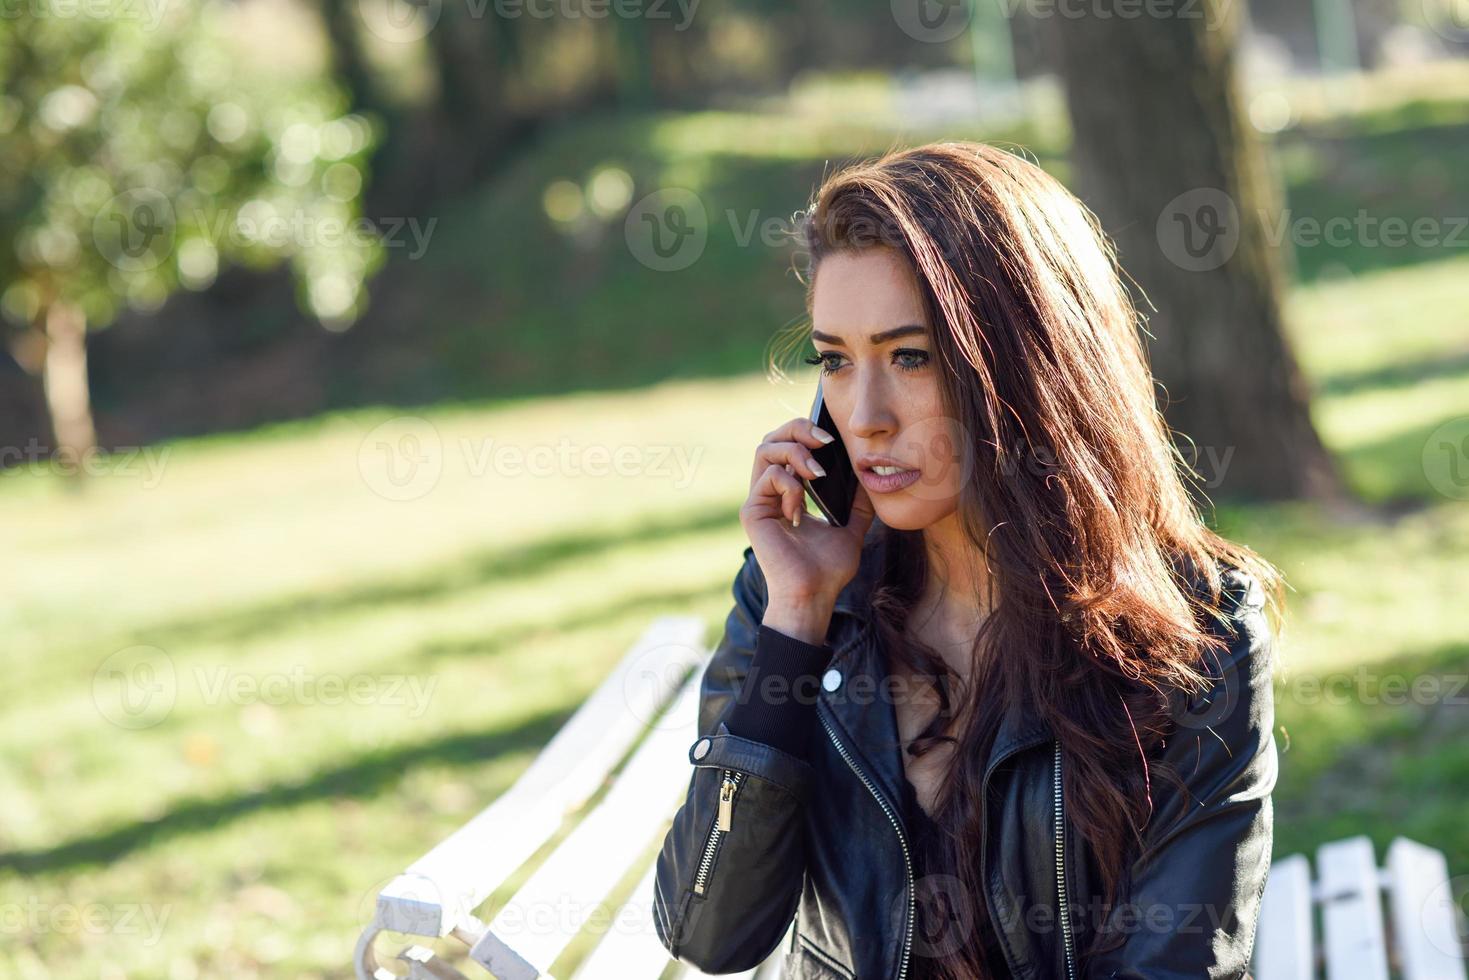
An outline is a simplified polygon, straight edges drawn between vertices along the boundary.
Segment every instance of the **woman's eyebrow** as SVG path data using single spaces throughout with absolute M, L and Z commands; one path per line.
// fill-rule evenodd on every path
M 926 334 L 926 328 L 919 324 L 909 324 L 870 334 L 869 339 L 872 346 L 879 346 L 895 339 L 916 334 Z M 819 341 L 835 346 L 845 346 L 845 342 L 841 338 L 813 329 L 811 336 L 813 340 Z

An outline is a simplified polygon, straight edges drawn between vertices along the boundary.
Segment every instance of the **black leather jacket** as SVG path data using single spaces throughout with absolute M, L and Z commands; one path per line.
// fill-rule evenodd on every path
M 767 598 L 765 580 L 750 547 L 733 587 L 735 605 L 704 675 L 688 795 L 673 820 L 657 860 L 654 917 L 659 938 L 674 958 L 714 974 L 746 971 L 768 958 L 795 917 L 795 931 L 784 962 L 786 978 L 902 979 L 912 974 L 926 939 L 915 928 L 915 890 L 900 788 L 904 775 L 891 699 L 878 694 L 886 670 L 865 600 L 882 569 L 879 522 L 873 521 L 855 579 L 839 595 L 826 641 L 834 652 L 818 693 L 812 761 L 730 733 L 723 721 L 747 674 Z M 1146 846 L 1132 868 L 1130 892 L 1110 925 L 1126 936 L 1119 948 L 1084 965 L 1078 953 L 1104 918 L 1091 850 L 1068 821 L 1060 777 L 1066 756 L 1047 725 L 1017 705 L 1008 710 L 985 768 L 987 828 L 982 854 L 985 900 L 1011 974 L 1016 977 L 1218 978 L 1246 976 L 1272 845 L 1272 793 L 1277 772 L 1271 668 L 1273 645 L 1257 582 L 1231 569 L 1231 645 L 1208 695 L 1179 701 L 1174 730 L 1157 754 L 1185 779 L 1192 801 L 1154 780 L 1154 813 L 1144 830 Z

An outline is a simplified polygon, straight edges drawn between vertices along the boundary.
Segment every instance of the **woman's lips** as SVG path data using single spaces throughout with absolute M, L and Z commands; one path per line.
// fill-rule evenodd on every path
M 859 468 L 859 478 L 863 484 L 870 492 L 879 493 L 889 493 L 896 492 L 905 488 L 916 482 L 921 476 L 921 470 L 906 470 L 888 475 L 879 474 L 871 469 Z

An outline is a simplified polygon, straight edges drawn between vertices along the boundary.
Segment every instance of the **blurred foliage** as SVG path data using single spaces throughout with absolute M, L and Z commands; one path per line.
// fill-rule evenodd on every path
M 247 56 L 232 36 L 236 6 L 216 0 L 155 6 L 116 5 L 107 16 L 20 16 L 0 20 L 0 278 L 4 313 L 21 325 L 32 324 L 52 302 L 74 303 L 94 328 L 110 324 L 123 304 L 144 311 L 157 309 L 176 288 L 203 289 L 214 280 L 222 263 L 237 262 L 257 268 L 287 260 L 298 281 L 301 306 L 329 325 L 342 326 L 362 312 L 365 280 L 382 261 L 375 233 L 361 219 L 359 202 L 374 134 L 364 118 L 343 113 L 344 96 L 328 76 L 299 77 Z

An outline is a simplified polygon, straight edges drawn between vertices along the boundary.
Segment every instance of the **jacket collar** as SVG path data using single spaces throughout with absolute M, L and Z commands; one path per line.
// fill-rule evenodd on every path
M 827 704 L 842 740 L 902 818 L 902 780 L 906 780 L 892 697 L 886 693 L 887 661 L 876 626 L 870 600 L 872 591 L 881 580 L 887 556 L 887 530 L 876 517 L 864 540 L 857 573 L 838 595 L 833 611 L 848 618 L 837 632 L 837 644 L 831 665 L 841 671 L 844 681 L 836 693 L 823 691 L 819 699 Z M 1049 725 L 1025 702 L 1007 705 L 985 766 L 985 781 L 1001 762 L 1024 749 L 1047 741 L 1053 736 Z M 861 677 L 861 687 L 851 685 Z

